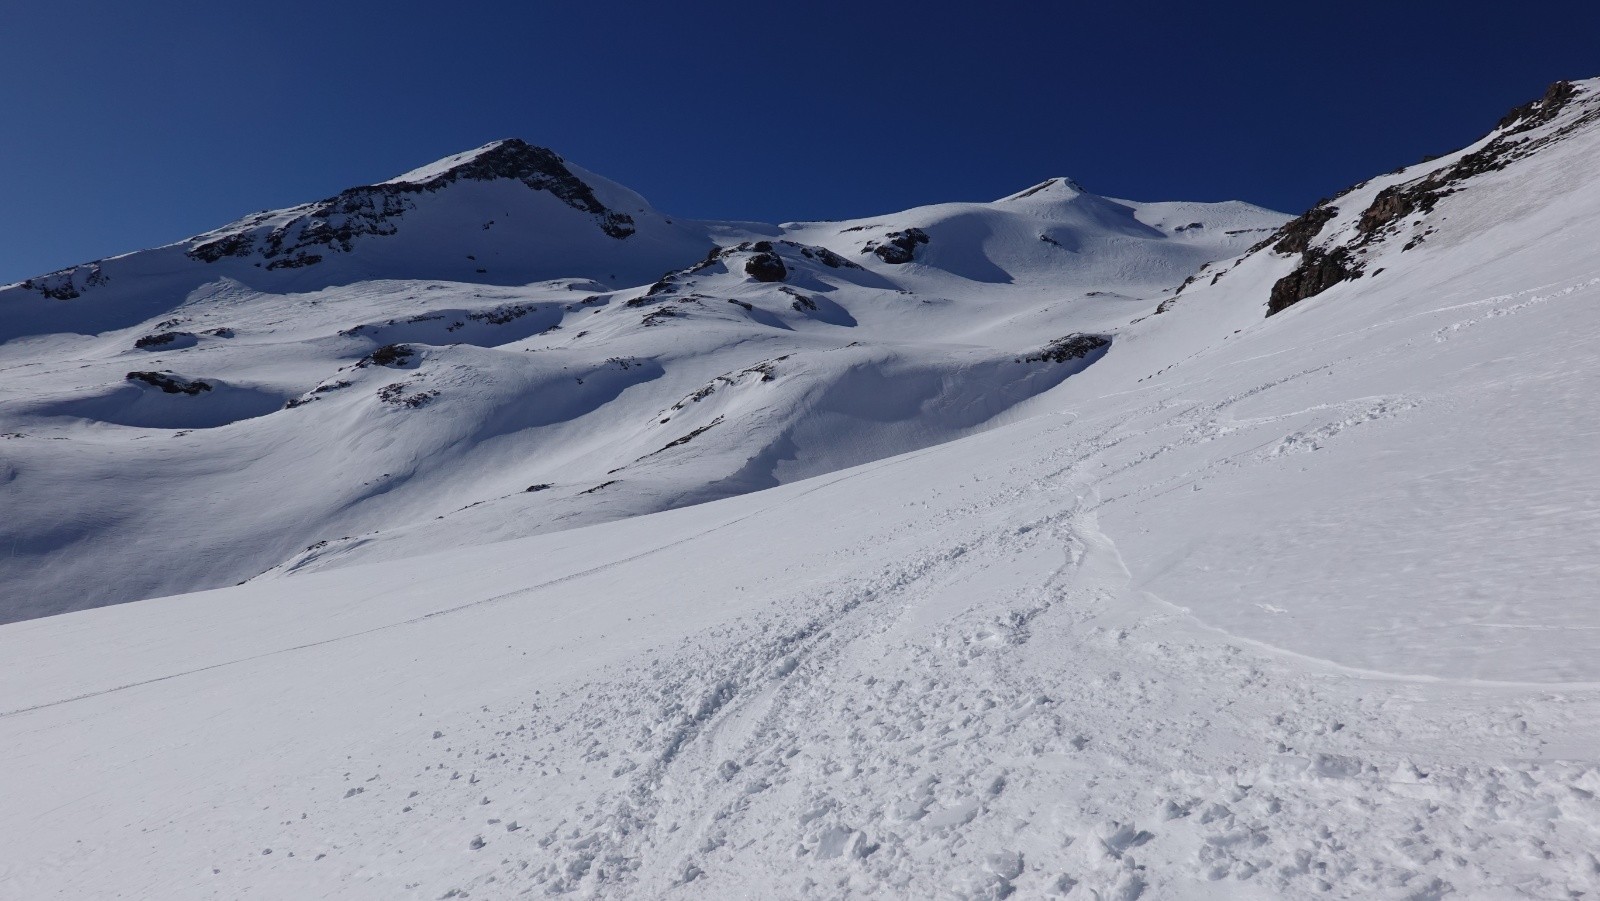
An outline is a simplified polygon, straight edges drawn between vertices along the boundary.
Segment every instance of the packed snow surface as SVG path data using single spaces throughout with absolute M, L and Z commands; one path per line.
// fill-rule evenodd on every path
M 992 204 L 948 204 L 853 223 L 674 224 L 724 249 L 647 288 L 573 280 L 528 285 L 362 278 L 299 291 L 205 282 L 169 311 L 180 347 L 130 348 L 153 328 L 106 301 L 92 335 L 37 329 L 1 347 L 8 379 L 0 478 L 22 561 L 2 570 L 15 622 L 0 628 L 1 893 L 9 897 L 694 898 L 1577 898 L 1600 894 L 1600 418 L 1600 311 L 1598 83 L 1495 132 L 1530 151 L 1465 175 L 1432 201 L 1363 228 L 1362 210 L 1461 161 L 1459 154 L 1373 180 L 1339 197 L 1302 246 L 1261 243 L 1284 219 L 1243 205 L 1129 204 L 1056 179 Z M 1269 293 L 1343 249 L 1362 268 L 1265 317 Z M 257 569 L 243 585 L 102 606 L 230 571 L 240 555 Z M 125 568 L 140 586 L 77 599 Z M 296 552 L 309 520 L 329 544 Z M 593 211 L 566 207 L 573 227 L 598 228 Z M 437 179 L 471 154 L 403 177 Z M 171 377 L 124 381 L 128 368 Z

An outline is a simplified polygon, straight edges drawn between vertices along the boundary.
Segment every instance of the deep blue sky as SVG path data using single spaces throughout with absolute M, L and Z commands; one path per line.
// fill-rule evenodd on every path
M 686 216 L 778 220 L 860 216 L 945 200 L 990 200 L 1054 175 L 1069 175 L 1094 192 L 1138 199 L 1244 199 L 1294 213 L 1351 182 L 1477 138 L 1509 107 L 1538 95 L 1552 79 L 1600 76 L 1600 3 L 1377 2 L 1291 3 L 804 2 L 405 2 L 8 0 L 0 35 L 0 283 L 93 258 L 180 239 L 252 211 L 316 199 L 500 137 L 521 136 L 638 190 L 664 210 Z

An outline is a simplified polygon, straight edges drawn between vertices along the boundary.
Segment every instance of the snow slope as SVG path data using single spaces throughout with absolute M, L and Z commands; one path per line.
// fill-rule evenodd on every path
M 1206 262 L 1237 254 L 1285 218 L 1245 204 L 1143 204 L 1099 198 L 1059 180 L 994 204 L 948 204 L 857 222 L 769 226 L 672 220 L 630 192 L 521 142 L 501 142 L 323 202 L 257 216 L 180 244 L 73 269 L 0 291 L 10 341 L 0 346 L 0 462 L 7 515 L 0 526 L 0 622 L 234 583 L 262 575 L 402 557 L 631 516 L 760 489 L 948 440 L 999 423 L 1103 354 L 1106 339 L 1069 354 L 1046 352 L 1058 338 L 1112 331 Z M 871 250 L 914 228 L 927 240 L 894 262 Z
M 1579 83 L 1459 154 L 1373 180 L 1172 294 L 1129 301 L 1087 294 L 1017 308 L 1016 319 L 1113 336 L 1108 350 L 980 433 L 709 503 L 513 539 L 280 571 L 246 584 L 0 626 L 0 732 L 13 764 L 0 779 L 0 886 L 19 897 L 584 897 L 1575 898 L 1600 893 L 1600 612 L 1594 594 L 1600 527 L 1593 350 L 1600 333 L 1592 226 L 1600 212 L 1600 81 Z M 858 233 L 852 224 L 793 224 L 786 233 L 807 246 L 922 228 L 913 261 L 865 270 L 904 283 L 942 324 L 971 321 L 969 336 L 1023 330 L 1000 309 L 982 318 L 947 311 L 1027 296 L 1023 246 L 977 238 L 935 261 L 930 254 L 972 211 L 938 207 Z M 1442 183 L 1448 192 L 1359 233 L 1356 226 L 1393 186 L 1419 196 Z M 926 283 L 987 285 L 931 305 Z M 1313 273 L 1344 246 L 1343 279 Z M 1490 146 L 1501 166 L 1452 167 Z M 1020 226 L 1001 200 L 993 232 Z M 1113 244 L 1121 234 L 1104 222 L 1092 239 Z M 1307 283 L 1321 289 L 1265 313 Z

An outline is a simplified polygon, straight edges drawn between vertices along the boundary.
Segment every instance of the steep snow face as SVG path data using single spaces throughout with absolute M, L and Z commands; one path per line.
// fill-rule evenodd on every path
M 766 488 L 963 436 L 1025 414 L 1029 404 L 1106 355 L 1120 326 L 1169 292 L 1201 262 L 1235 254 L 1286 217 L 1240 204 L 1139 205 L 1058 189 L 990 204 L 943 205 L 852 223 L 774 226 L 670 220 L 633 194 L 523 142 L 500 142 L 322 202 L 250 218 L 180 244 L 33 280 L 0 293 L 14 338 L 0 349 L 8 379 L 0 419 L 7 468 L 1 621 L 587 525 Z M 1004 278 L 988 278 L 983 267 L 1009 267 Z

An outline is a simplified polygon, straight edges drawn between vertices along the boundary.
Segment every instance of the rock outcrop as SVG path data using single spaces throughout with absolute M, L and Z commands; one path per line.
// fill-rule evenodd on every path
M 1513 109 L 1502 118 L 1481 147 L 1411 179 L 1379 189 L 1336 244 L 1314 245 L 1326 225 L 1340 215 L 1335 202 L 1358 192 L 1366 183 L 1353 187 L 1332 200 L 1321 201 L 1309 211 L 1281 228 L 1257 249 L 1270 244 L 1274 253 L 1301 256 L 1295 269 L 1272 285 L 1266 315 L 1270 316 L 1335 285 L 1362 276 L 1368 247 L 1402 232 L 1413 217 L 1431 213 L 1442 199 L 1455 193 L 1473 178 L 1502 169 L 1600 119 L 1600 104 L 1593 104 L 1558 127 L 1531 134 L 1555 122 L 1582 94 L 1575 84 L 1563 81 L 1551 85 L 1542 97 Z M 1431 232 L 1431 227 L 1414 233 L 1401 250 L 1413 249 Z
M 788 271 L 783 261 L 773 249 L 771 243 L 763 241 L 755 245 L 756 252 L 746 262 L 744 268 L 747 275 L 760 282 L 781 282 L 787 277 Z
M 195 396 L 213 389 L 212 385 L 204 381 L 187 379 L 169 372 L 135 371 L 127 374 L 126 381 L 145 384 L 158 388 L 165 393 Z
M 911 262 L 914 258 L 915 250 L 918 245 L 929 244 L 930 237 L 921 229 L 915 227 L 888 233 L 882 241 L 870 241 L 863 249 L 862 253 L 873 253 L 885 263 L 899 265 Z

